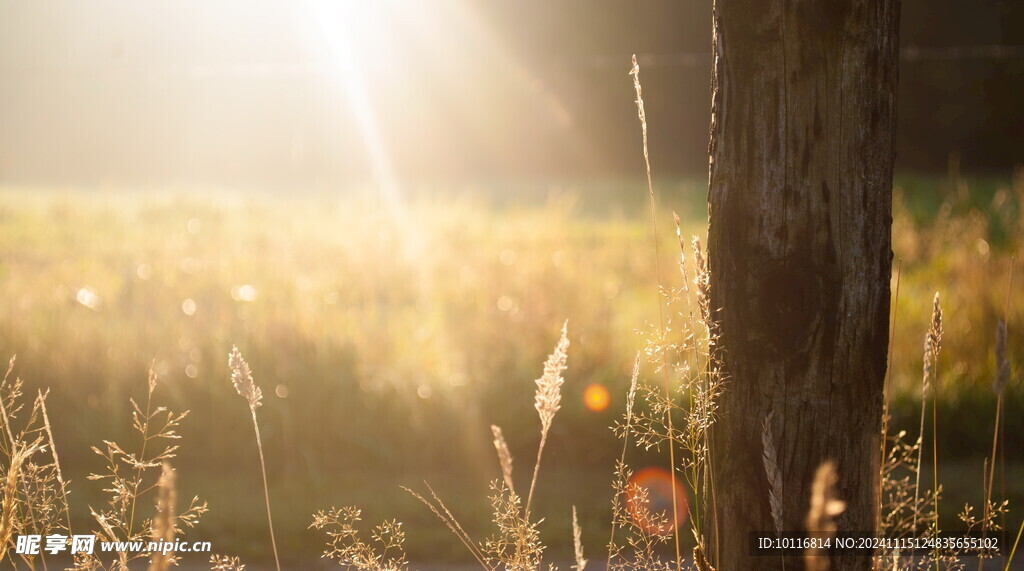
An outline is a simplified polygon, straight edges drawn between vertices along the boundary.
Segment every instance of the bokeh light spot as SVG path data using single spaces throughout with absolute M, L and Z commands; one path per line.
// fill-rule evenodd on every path
M 688 506 L 687 494 L 684 487 L 677 477 L 675 484 L 676 492 L 676 511 L 678 516 L 673 527 L 672 490 L 672 476 L 667 470 L 656 467 L 647 467 L 637 472 L 631 477 L 626 490 L 626 503 L 630 516 L 637 525 L 645 529 L 650 533 L 663 534 L 669 533 L 686 521 Z
M 90 309 L 97 310 L 99 305 L 99 297 L 96 292 L 88 287 L 84 287 L 79 289 L 76 295 L 76 300 L 82 305 Z
M 231 296 L 237 301 L 242 301 L 251 302 L 256 300 L 257 296 L 257 289 L 251 284 L 245 284 L 232 288 Z
M 583 395 L 584 404 L 588 410 L 595 412 L 600 412 L 606 410 L 610 403 L 610 394 L 607 388 L 599 384 L 590 384 L 585 389 Z

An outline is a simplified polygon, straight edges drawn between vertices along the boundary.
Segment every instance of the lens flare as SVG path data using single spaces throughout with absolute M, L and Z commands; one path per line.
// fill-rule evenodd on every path
M 676 508 L 677 518 L 673 527 L 672 492 L 672 477 L 668 471 L 657 467 L 647 467 L 634 474 L 627 485 L 626 496 L 626 505 L 632 519 L 637 525 L 654 534 L 668 534 L 686 521 L 688 506 L 687 495 L 684 486 L 676 479 Z M 646 503 L 643 499 L 646 494 Z
M 607 388 L 599 384 L 590 384 L 585 389 L 583 395 L 584 404 L 588 410 L 595 412 L 600 412 L 606 410 L 610 403 L 610 394 Z

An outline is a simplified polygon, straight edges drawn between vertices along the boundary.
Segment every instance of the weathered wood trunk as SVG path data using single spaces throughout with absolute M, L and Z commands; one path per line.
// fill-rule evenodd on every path
M 713 111 L 711 130 L 709 259 L 711 272 L 711 302 L 718 338 L 714 351 L 728 383 L 720 402 L 719 419 L 712 432 L 717 524 L 709 516 L 706 529 L 719 531 L 707 547 L 719 571 L 783 568 L 779 558 L 751 558 L 748 551 L 748 531 L 773 529 L 767 480 L 762 465 L 762 420 L 771 412 L 782 482 L 784 530 L 802 531 L 815 470 L 826 458 L 836 461 L 839 497 L 850 504 L 837 523 L 841 531 L 871 531 L 876 527 L 880 428 L 887 345 L 891 265 L 891 204 L 898 53 L 899 0 L 715 0 Z M 870 558 L 836 558 L 832 570 L 871 569 Z M 785 561 L 788 571 L 804 569 L 799 557 Z

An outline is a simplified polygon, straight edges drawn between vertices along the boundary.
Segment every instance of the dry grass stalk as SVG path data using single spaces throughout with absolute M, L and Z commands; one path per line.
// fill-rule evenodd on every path
M 1007 330 L 1005 321 L 999 320 L 997 325 L 995 351 L 996 368 L 997 372 L 993 384 L 993 388 L 996 393 L 1001 393 L 1005 388 L 1008 383 L 1010 375 L 1010 364 L 1007 355 Z
M 273 526 L 269 495 L 269 489 L 266 471 L 264 453 L 256 413 L 256 409 L 261 405 L 262 393 L 259 387 L 255 385 L 250 369 L 237 347 L 233 346 L 229 355 L 228 364 L 231 370 L 231 380 L 236 390 L 247 402 L 249 406 L 253 423 L 259 454 L 266 509 L 273 553 L 277 570 L 280 571 L 280 565 Z
M 67 488 L 55 456 L 51 455 L 52 460 L 44 456 L 34 460 L 35 454 L 45 452 L 47 446 L 52 445 L 52 432 L 48 428 L 48 421 L 45 417 L 45 394 L 40 391 L 33 401 L 29 413 L 19 430 L 13 426 L 20 412 L 25 408 L 20 377 L 9 380 L 16 360 L 12 357 L 7 371 L 0 383 L 0 411 L 4 424 L 3 433 L 7 438 L 0 438 L 0 451 L 5 458 L 8 469 L 13 466 L 17 467 L 16 494 L 3 506 L 13 509 L 11 534 L 48 536 L 70 534 L 70 523 L 67 499 Z M 41 551 L 38 555 L 18 554 L 28 568 L 34 568 L 36 558 L 40 558 L 43 568 L 47 568 L 45 551 Z M 11 565 L 15 564 L 11 554 Z
M 707 306 L 705 297 L 707 281 L 706 267 L 703 265 L 705 261 L 699 245 L 699 239 L 694 235 L 693 242 L 696 270 L 694 281 L 697 291 L 697 304 L 700 308 L 702 324 L 708 325 L 707 315 L 704 310 Z M 688 322 L 692 335 L 696 330 L 690 298 L 689 278 L 685 262 L 686 257 L 685 253 L 686 245 L 683 238 L 681 225 L 679 216 L 673 211 L 673 217 L 676 229 L 676 234 L 680 249 L 680 259 L 679 266 L 683 281 L 683 293 L 686 301 Z M 694 368 L 699 368 L 698 355 L 698 345 L 695 338 L 691 344 Z
M 680 271 L 683 277 L 684 284 L 686 284 L 689 280 L 686 268 L 685 243 L 682 235 L 681 222 L 680 218 L 677 213 L 673 211 L 673 220 L 675 225 L 677 238 L 680 248 L 680 258 L 679 265 Z M 684 288 L 689 286 L 684 285 Z
M 640 361 L 640 352 L 635 357 L 632 371 L 630 387 L 627 393 L 626 408 L 624 415 L 624 422 L 621 428 L 623 443 L 622 451 L 617 465 L 625 467 L 625 457 L 628 445 L 639 373 Z M 606 569 L 611 567 L 612 555 L 615 550 L 615 534 L 617 525 L 620 519 L 618 515 L 620 511 L 620 498 L 624 495 L 624 490 L 612 485 L 615 490 L 612 501 L 613 511 Z
M 627 428 L 632 419 L 634 405 L 639 375 L 640 355 L 638 352 L 635 357 L 631 377 L 630 387 L 627 393 L 626 422 Z
M 695 280 L 697 292 L 697 299 L 702 321 L 706 324 L 710 324 L 710 273 L 706 257 L 702 249 L 700 241 L 698 237 L 694 236 L 692 240 L 692 246 L 694 253 L 695 264 L 697 269 Z
M 1001 429 L 1004 392 L 1010 378 L 1010 365 L 1007 355 L 1007 328 L 1006 321 L 1002 319 L 997 322 L 995 349 L 995 357 L 996 373 L 993 383 L 993 388 L 997 394 L 996 413 L 994 426 L 992 447 L 988 472 L 984 487 L 985 499 L 982 530 L 983 536 L 988 532 L 989 508 L 993 491 L 997 454 L 997 446 Z M 1005 319 L 1008 319 L 1009 303 L 1009 293 L 1012 289 L 1013 265 L 1015 259 L 1011 259 L 1009 276 L 1008 293 Z M 979 570 L 982 564 L 979 560 Z
M 245 566 L 238 557 L 230 557 L 230 556 L 214 554 L 210 556 L 211 571 L 245 571 Z
M 939 512 L 938 501 L 940 496 L 938 492 L 939 488 L 937 450 L 938 433 L 937 428 L 937 402 L 938 388 L 937 359 L 941 349 L 942 327 L 942 312 L 939 301 L 939 293 L 936 292 L 933 304 L 933 313 L 928 335 L 928 344 L 932 355 L 930 359 L 934 376 L 934 386 L 932 390 L 932 427 L 933 493 L 935 500 L 935 512 L 936 516 L 935 523 L 936 533 L 938 530 L 938 516 Z M 938 559 L 938 551 L 936 550 L 933 555 Z
M 433 501 L 427 499 L 420 494 L 409 488 L 402 486 L 404 490 L 425 505 L 436 517 L 442 521 L 467 549 L 474 558 L 484 569 L 492 570 L 495 568 L 486 562 L 484 554 L 471 538 L 429 485 L 424 483 L 431 494 Z
M 717 514 L 711 452 L 712 446 L 710 429 L 717 418 L 718 397 L 724 389 L 725 380 L 712 355 L 713 336 L 709 334 L 706 343 L 702 343 L 703 335 L 685 322 L 689 311 L 679 312 L 684 319 L 677 341 L 669 341 L 659 333 L 649 336 L 644 352 L 655 365 L 672 372 L 679 382 L 666 394 L 661 387 L 638 385 L 647 406 L 633 413 L 630 430 L 638 445 L 648 449 L 667 445 L 672 452 L 677 445 L 684 452 L 678 465 L 673 467 L 684 475 L 690 488 L 694 490 L 694 501 L 686 502 L 692 531 L 697 544 L 709 557 L 717 552 L 717 541 L 710 541 L 707 531 L 717 530 Z M 682 301 L 680 294 L 687 292 L 684 288 L 680 290 L 665 290 L 669 308 Z M 681 416 L 685 422 L 678 428 L 672 418 Z M 615 432 L 622 437 L 623 427 L 620 423 Z M 701 522 L 709 520 L 708 530 L 704 530 Z M 666 365 L 667 355 L 673 355 L 673 361 Z M 700 355 L 704 356 L 700 365 L 695 367 Z M 682 399 L 688 399 L 688 406 L 683 404 Z M 695 355 L 686 358 L 691 351 Z
M 404 549 L 405 534 L 400 523 L 395 520 L 385 521 L 373 529 L 371 536 L 375 546 L 362 540 L 355 526 L 361 519 L 361 511 L 354 507 L 344 507 L 340 509 L 332 508 L 326 512 L 322 510 L 316 513 L 310 528 L 325 530 L 329 538 L 326 549 L 321 557 L 333 560 L 340 565 L 366 571 L 397 571 L 406 569 L 408 565 Z
M 542 455 L 548 433 L 555 415 L 560 408 L 561 394 L 561 388 L 564 381 L 561 373 L 566 369 L 567 353 L 569 342 L 567 335 L 567 321 L 562 326 L 560 338 L 554 350 L 545 362 L 543 375 L 535 381 L 537 388 L 535 396 L 535 407 L 538 412 L 541 422 L 541 438 L 529 493 L 527 497 L 525 512 L 525 517 L 529 518 L 530 509 Z
M 45 403 L 49 390 L 45 394 L 40 390 L 38 394 L 37 400 L 43 419 L 47 440 L 53 461 L 53 465 L 56 477 L 62 496 L 64 510 L 69 536 L 71 533 L 71 527 L 70 512 L 67 494 L 67 486 L 62 473 L 50 422 Z
M 157 386 L 157 376 L 150 371 L 147 394 L 147 403 L 145 411 L 132 398 L 132 427 L 139 436 L 140 443 L 138 451 L 127 451 L 115 442 L 105 440 L 103 449 L 93 447 L 93 452 L 105 459 L 106 473 L 89 475 L 88 480 L 105 482 L 104 492 L 109 496 L 107 505 L 98 511 L 90 507 L 90 511 L 99 528 L 92 533 L 103 541 L 148 543 L 157 524 L 154 518 L 146 518 L 135 524 L 135 508 L 147 493 L 162 493 L 160 482 L 164 477 L 162 466 L 174 458 L 179 448 L 177 428 L 188 413 L 177 414 L 162 406 L 153 407 L 153 396 Z M 194 497 L 186 508 L 176 512 L 168 523 L 176 535 L 182 535 L 182 526 L 192 529 L 207 510 L 207 505 Z M 75 569 L 89 570 L 108 567 L 98 558 L 103 554 L 97 549 L 93 554 L 79 555 L 75 562 Z M 110 566 L 115 569 L 127 569 L 133 560 L 156 555 L 144 550 L 137 552 L 119 551 L 118 559 Z M 177 559 L 170 554 L 169 565 Z M 153 475 L 153 471 L 160 471 L 160 475 Z
M 717 499 L 713 475 L 713 468 L 711 451 L 712 445 L 709 429 L 717 407 L 717 399 L 722 389 L 724 381 L 712 357 L 716 338 L 712 331 L 712 319 L 710 307 L 710 271 L 709 264 L 698 237 L 694 236 L 692 240 L 696 270 L 695 283 L 697 291 L 697 302 L 707 338 L 708 369 L 705 383 L 701 385 L 702 419 L 702 426 L 697 435 L 702 443 L 705 466 L 704 475 L 705 503 L 708 496 L 706 492 L 710 489 L 711 511 L 714 528 L 715 548 L 716 559 L 720 556 L 718 543 L 719 537 Z M 696 533 L 698 543 L 703 542 L 703 535 Z
M 584 557 L 581 534 L 581 529 L 578 523 L 576 507 L 574 505 L 572 509 L 572 515 L 573 537 L 575 565 L 571 567 L 577 571 L 582 571 L 586 568 L 587 561 Z
M 542 376 L 536 380 L 535 406 L 541 421 L 541 436 L 526 509 L 512 486 L 512 458 L 500 427 L 492 425 L 493 441 L 502 470 L 502 479 L 491 483 L 491 502 L 494 522 L 499 532 L 480 544 L 476 544 L 428 483 L 430 499 L 408 488 L 402 487 L 431 510 L 463 544 L 484 569 L 539 569 L 544 548 L 537 527 L 540 521 L 531 522 L 529 506 L 537 482 L 539 467 L 548 433 L 561 402 L 562 373 L 566 368 L 568 344 L 567 321 L 561 329 L 561 334 L 554 350 L 546 360 Z
M 2 508 L 0 506 L 0 562 L 5 558 L 13 537 L 20 524 L 14 516 L 19 503 L 17 486 L 21 475 L 22 468 L 25 462 L 37 449 L 37 445 L 20 444 L 16 445 L 11 455 L 10 462 L 4 480 Z
M 493 441 L 499 460 L 504 481 L 509 490 L 514 492 L 514 488 L 512 479 L 513 459 L 507 445 L 500 427 L 492 424 L 491 428 L 494 439 Z
M 656 426 L 666 407 L 675 406 L 658 396 L 656 388 L 639 385 L 639 370 L 640 354 L 634 361 L 633 373 L 623 420 L 613 428 L 623 441 L 622 456 L 616 463 L 612 505 L 613 509 L 612 530 L 608 547 L 607 569 L 617 571 L 636 569 L 674 569 L 682 565 L 681 559 L 662 561 L 657 553 L 677 533 L 668 513 L 652 511 L 647 489 L 631 482 L 632 473 L 625 462 L 625 451 L 629 448 L 631 434 L 638 437 L 638 445 L 648 447 L 672 439 L 683 445 L 685 439 L 680 431 L 668 435 L 664 425 Z M 653 415 L 633 411 L 637 389 L 643 390 L 645 399 L 652 408 Z M 703 570 L 711 570 L 699 546 L 701 541 L 697 531 L 693 529 L 699 545 L 695 552 L 697 565 L 704 564 Z M 624 546 L 616 541 L 616 531 L 625 532 Z
M 154 520 L 152 528 L 152 541 L 173 544 L 176 530 L 175 521 L 176 489 L 175 485 L 176 475 L 168 462 L 162 462 L 161 475 L 158 484 L 157 516 Z M 175 556 L 159 551 L 151 554 L 150 571 L 165 571 L 175 562 Z
M 544 546 L 540 539 L 538 527 L 543 520 L 531 521 L 524 516 L 520 497 L 506 488 L 500 480 L 494 480 L 490 486 L 492 492 L 489 497 L 492 509 L 492 519 L 498 531 L 480 545 L 485 563 L 495 569 L 541 570 Z
M 924 429 L 925 425 L 926 407 L 929 395 L 932 395 L 933 413 L 933 462 L 937 465 L 937 458 L 935 453 L 937 446 L 934 429 L 936 425 L 935 418 L 935 396 L 936 391 L 933 387 L 937 357 L 941 347 L 942 325 L 942 313 L 939 294 L 937 291 L 934 298 L 931 323 L 925 337 L 924 350 L 922 395 L 920 425 L 918 441 L 918 451 L 915 487 L 915 505 L 919 496 Z M 937 470 L 934 470 L 935 478 L 933 488 L 933 493 L 937 504 L 938 489 Z M 915 530 L 917 525 L 917 514 L 915 510 L 914 521 Z
M 13 425 L 19 413 L 24 409 L 21 379 L 16 377 L 13 382 L 9 379 L 16 360 L 13 356 L 0 386 L 3 393 L 0 397 L 0 410 L 4 423 L 4 432 L 7 437 L 3 447 L 8 460 L 8 466 L 13 465 L 16 453 L 27 445 L 32 451 L 22 460 L 17 484 L 20 497 L 15 502 L 15 528 L 19 534 L 38 534 L 43 536 L 71 529 L 59 521 L 62 511 L 67 522 L 66 486 L 57 478 L 59 467 L 53 462 L 32 462 L 33 453 L 45 451 L 47 441 L 45 421 L 41 417 L 41 411 L 45 412 L 44 398 L 41 393 L 33 402 L 27 418 L 19 431 Z M 20 554 L 21 558 L 30 568 L 34 567 L 35 555 Z M 47 566 L 45 550 L 37 554 L 45 570 Z
M 16 377 L 13 383 L 9 383 L 9 377 L 14 367 L 17 357 L 12 355 L 2 383 L 7 392 L 4 398 L 0 398 L 0 414 L 3 420 L 5 432 L 7 436 L 8 452 L 11 467 L 14 463 L 14 457 L 19 447 L 19 443 L 26 435 L 24 430 L 16 440 L 11 423 L 11 420 L 21 408 L 18 399 L 21 395 L 21 389 L 22 383 L 21 379 Z M 37 528 L 34 511 L 33 502 L 28 501 L 23 503 L 26 511 L 27 523 L 33 528 Z M 21 482 L 22 491 L 26 498 L 30 496 L 26 482 Z M 45 555 L 41 553 L 41 557 L 45 567 Z M 32 413 L 34 418 L 36 410 L 34 406 Z M 32 425 L 34 420 L 30 420 L 27 424 Z M 11 505 L 18 505 L 20 510 L 20 504 L 16 502 Z M 37 441 L 33 446 L 39 446 Z
M 884 396 L 882 416 L 882 436 L 880 440 L 879 486 L 878 491 L 878 496 L 881 504 L 885 488 L 885 471 L 887 452 L 890 416 L 891 388 L 891 383 L 895 340 L 902 269 L 902 257 L 897 262 L 895 295 L 892 304 L 892 317 L 890 327 L 890 336 L 887 354 L 887 366 L 884 381 Z M 880 531 L 882 524 L 882 518 L 883 506 L 880 505 L 876 527 Z
M 762 427 L 762 460 L 769 487 L 769 499 L 771 515 L 776 532 L 781 534 L 783 527 L 782 502 L 783 494 L 783 485 L 781 472 L 778 465 L 777 452 L 772 427 L 772 421 L 774 410 L 765 417 Z
M 693 548 L 693 555 L 694 565 L 698 571 L 714 571 L 714 569 L 706 557 L 702 548 L 698 545 Z
M 1010 377 L 1010 365 L 1007 356 L 1006 344 L 1007 340 L 1007 329 L 1004 321 L 1000 320 L 997 325 L 995 350 L 996 370 L 996 376 L 994 380 L 993 387 L 997 394 L 996 413 L 994 426 L 992 447 L 989 468 L 985 484 L 986 510 L 991 499 L 993 489 L 996 464 L 997 448 L 1001 426 L 1004 391 Z
M 941 485 L 937 491 L 925 490 L 918 497 L 916 484 L 918 455 L 921 445 L 920 438 L 912 442 L 906 441 L 907 431 L 901 431 L 889 438 L 891 445 L 882 472 L 882 488 L 883 496 L 880 530 L 890 536 L 904 538 L 922 536 L 919 522 L 922 528 L 931 532 L 938 530 L 938 518 L 935 509 L 936 499 L 942 492 Z M 897 571 L 901 569 L 923 569 L 939 563 L 945 564 L 947 569 L 960 569 L 955 555 L 947 554 L 940 557 L 927 556 L 918 561 L 911 559 L 906 566 L 893 566 L 893 562 L 887 557 L 876 558 L 877 568 L 889 571 Z
M 806 527 L 811 538 L 832 538 L 837 530 L 833 519 L 845 511 L 846 503 L 836 498 L 835 491 L 835 485 L 838 480 L 834 464 L 828 460 L 817 469 L 812 485 L 812 490 L 810 506 L 806 519 Z M 822 549 L 813 548 L 805 551 L 805 563 L 807 571 L 828 571 L 830 566 L 829 559 Z
M 715 381 L 710 370 L 704 371 L 700 362 L 701 349 L 690 298 L 689 278 L 685 265 L 685 244 L 679 217 L 673 212 L 677 238 L 680 249 L 680 269 L 683 279 L 683 295 L 686 305 L 689 338 L 685 344 L 691 349 L 691 366 L 697 373 L 697 398 L 692 390 L 688 391 L 689 406 L 691 413 L 689 428 L 690 438 L 685 446 L 692 452 L 697 451 L 704 457 L 698 462 L 692 462 L 689 479 L 696 493 L 699 485 L 706 493 L 710 489 L 711 507 L 716 530 L 717 526 L 717 505 L 711 476 L 712 462 L 710 451 L 710 439 L 705 431 L 692 429 L 710 420 L 712 404 L 706 396 L 712 393 L 711 387 Z M 710 277 L 706 260 L 697 236 L 692 237 L 692 247 L 694 251 L 696 300 L 704 335 L 707 339 L 705 367 L 711 368 L 711 349 L 713 337 L 710 329 L 709 281 Z M 703 539 L 700 527 L 702 521 L 701 508 L 708 509 L 709 494 L 705 493 L 691 510 L 691 526 L 698 544 L 702 545 Z
M 999 523 L 999 519 L 1007 513 L 1009 506 L 1009 502 L 1004 500 L 1003 502 L 987 502 L 983 510 L 983 514 L 980 518 L 973 515 L 974 507 L 965 503 L 963 508 L 958 514 L 958 518 L 963 524 L 961 528 L 966 536 L 980 531 L 983 537 L 988 530 L 1000 531 L 1002 527 Z M 953 565 L 947 564 L 945 569 L 962 569 L 964 566 L 957 566 L 958 558 L 964 556 L 971 556 L 976 557 L 980 564 L 986 559 L 992 559 L 994 554 L 982 549 L 974 550 L 953 548 L 946 550 L 940 555 L 937 551 L 934 556 L 936 563 L 941 561 L 954 563 Z M 983 468 L 983 474 L 988 472 L 987 459 Z
M 3 385 L 7 392 L 6 398 L 0 398 L 0 416 L 2 416 L 4 427 L 8 442 L 12 447 L 9 454 L 13 455 L 13 445 L 15 441 L 12 430 L 8 410 L 10 406 L 20 394 L 21 380 L 17 377 L 13 383 L 9 383 L 8 379 L 13 369 L 16 360 L 16 356 L 12 356 L 9 361 L 9 365 L 3 379 Z
M 658 238 L 656 204 L 653 186 L 649 154 L 647 122 L 642 93 L 642 87 L 639 78 L 640 69 L 635 53 L 632 57 L 632 66 L 629 73 L 633 78 L 638 116 L 642 129 L 642 142 L 650 204 L 650 208 L 652 228 L 652 238 L 654 243 L 657 284 L 660 292 L 663 283 L 660 264 L 660 247 Z M 668 444 L 669 452 L 669 470 L 671 477 L 673 513 L 673 522 L 679 522 L 678 509 L 674 443 L 670 440 Z M 663 375 L 665 399 L 671 399 L 667 354 L 663 352 Z M 658 300 L 659 313 L 660 337 L 664 340 L 667 331 L 664 306 Z M 681 553 L 679 543 L 679 534 L 674 532 L 674 544 L 676 561 L 681 563 Z M 669 434 L 673 434 L 671 410 L 667 410 L 665 421 L 668 427 Z M 681 564 L 677 563 L 677 568 L 681 569 Z
M 673 562 L 663 561 L 658 554 L 668 542 L 670 537 L 675 535 L 673 527 L 664 511 L 652 512 L 648 489 L 630 481 L 633 474 L 624 463 L 617 462 L 613 487 L 615 494 L 624 497 L 627 505 L 618 504 L 613 516 L 620 529 L 626 531 L 626 543 L 631 553 L 626 553 L 623 547 L 613 543 L 609 546 L 609 571 L 623 571 L 639 569 L 666 571 L 682 564 L 678 559 Z
M 1010 571 L 1012 563 L 1015 557 L 1017 549 L 1020 543 L 1022 535 L 1024 535 L 1024 522 L 1022 522 L 1020 526 L 1013 545 L 1009 555 L 1008 556 L 1006 564 L 1004 571 Z
M 995 351 L 996 367 L 997 371 L 993 386 L 997 394 L 996 413 L 993 434 L 993 440 L 989 468 L 985 485 L 986 510 L 991 499 L 994 483 L 994 477 L 1002 414 L 1004 391 L 1009 379 L 1010 367 L 1006 349 L 1007 331 L 1005 322 L 1001 319 L 997 325 Z M 986 526 L 982 531 L 988 531 Z

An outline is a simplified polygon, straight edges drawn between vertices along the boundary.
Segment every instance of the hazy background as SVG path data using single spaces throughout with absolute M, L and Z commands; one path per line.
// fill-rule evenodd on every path
M 3 1 L 0 21 L 0 183 L 79 185 L 299 187 L 338 185 L 372 176 L 352 100 L 367 100 L 396 174 L 412 179 L 571 178 L 634 174 L 638 164 L 636 127 L 628 110 L 634 95 L 625 75 L 631 53 L 641 54 L 651 128 L 653 163 L 660 175 L 705 175 L 710 94 L 710 1 L 525 1 L 339 2 L 326 10 L 306 2 L 176 1 Z M 1020 161 L 1024 126 L 1019 100 L 1024 84 L 1024 6 L 1009 0 L 908 0 L 903 3 L 901 39 L 905 54 L 900 74 L 898 166 L 901 170 L 943 170 L 950 152 L 960 153 L 967 170 L 1000 171 Z

